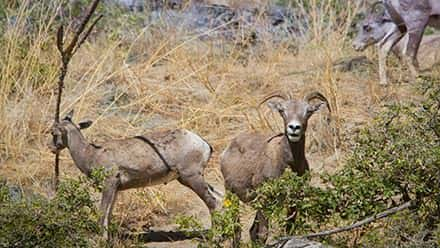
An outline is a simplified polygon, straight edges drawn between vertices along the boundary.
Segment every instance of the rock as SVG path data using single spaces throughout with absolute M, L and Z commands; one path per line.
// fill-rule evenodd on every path
M 373 65 L 373 61 L 372 63 L 366 56 L 358 56 L 350 58 L 345 58 L 334 63 L 334 69 L 335 69 L 342 72 L 346 72 L 358 70 L 364 67 Z
M 278 248 L 331 248 L 330 246 L 324 245 L 318 242 L 306 240 L 307 239 L 295 238 L 291 238 L 291 239 L 284 243 L 276 246 Z
M 6 182 L 6 180 L 0 178 L 0 188 L 6 188 L 6 189 L 8 193 L 8 198 L 10 201 L 15 203 L 26 200 L 31 200 L 39 198 L 43 197 L 39 194 L 30 189 L 23 188 L 17 185 L 10 184 Z
M 7 186 L 9 190 L 9 196 L 12 202 L 17 202 L 23 199 L 23 196 L 22 191 L 19 186 L 14 185 L 10 185 L 12 186 Z
M 145 1 L 139 0 L 107 0 L 106 2 L 111 4 L 115 4 L 123 8 L 127 9 L 131 11 L 143 11 L 145 7 Z M 157 1 L 153 1 L 151 2 L 155 2 Z
M 184 5 L 184 1 L 180 0 L 157 0 L 149 1 L 146 5 L 143 1 L 137 0 L 107 0 L 132 11 L 137 10 L 150 9 L 148 21 L 145 24 L 145 26 L 160 24 L 168 27 L 172 27 L 192 33 L 205 34 L 200 36 L 201 39 L 212 38 L 225 38 L 231 40 L 250 40 L 265 39 L 269 38 L 273 41 L 280 41 L 284 39 L 290 39 L 294 35 L 298 36 L 303 34 L 299 30 L 304 30 L 305 22 L 297 22 L 301 18 L 295 15 L 293 9 L 278 5 L 271 5 L 263 7 L 256 4 L 237 7 L 232 7 L 228 5 L 217 2 L 213 3 L 206 3 L 206 1 L 193 1 L 188 5 Z M 248 35 L 251 39 L 245 39 Z

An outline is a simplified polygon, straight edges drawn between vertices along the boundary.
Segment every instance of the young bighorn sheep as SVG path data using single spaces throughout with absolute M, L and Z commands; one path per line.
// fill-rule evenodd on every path
M 218 192 L 206 183 L 203 177 L 204 169 L 211 155 L 212 150 L 209 144 L 196 134 L 184 129 L 155 132 L 130 138 L 109 141 L 99 146 L 89 143 L 83 136 L 80 130 L 89 127 L 92 122 L 88 121 L 79 122 L 77 126 L 72 120 L 73 110 L 59 123 L 55 123 L 51 130 L 53 140 L 48 144 L 53 153 L 59 151 L 67 147 L 75 164 L 81 171 L 89 177 L 93 169 L 104 167 L 108 174 L 105 179 L 100 208 L 103 214 L 100 223 L 104 229 L 104 237 L 108 238 L 108 227 L 114 202 L 118 191 L 139 187 L 149 186 L 168 182 L 176 179 L 184 185 L 192 189 L 205 203 L 211 212 L 219 205 L 216 198 Z
M 269 179 L 279 178 L 288 166 L 299 175 L 302 175 L 309 170 L 309 165 L 305 155 L 305 135 L 309 118 L 325 104 L 330 112 L 329 102 L 320 92 L 314 92 L 309 94 L 302 100 L 297 100 L 289 99 L 281 95 L 273 95 L 268 97 L 261 102 L 263 103 L 275 97 L 282 99 L 278 101 L 269 101 L 268 106 L 273 110 L 279 112 L 284 121 L 284 133 L 276 136 L 269 134 L 254 132 L 247 132 L 239 134 L 229 145 L 222 154 L 220 159 L 221 169 L 225 182 L 225 188 L 238 196 L 241 201 L 248 202 L 254 198 L 252 191 Z M 267 229 L 268 221 L 262 212 L 258 211 L 250 232 L 252 240 L 259 240 L 265 242 L 267 238 Z M 239 239 L 239 233 L 233 242 L 236 243 Z M 312 104 L 312 100 L 319 100 L 320 102 Z

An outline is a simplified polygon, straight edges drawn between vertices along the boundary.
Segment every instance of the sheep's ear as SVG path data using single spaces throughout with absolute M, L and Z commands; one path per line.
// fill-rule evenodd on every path
M 94 121 L 89 120 L 85 120 L 78 123 L 80 129 L 85 129 L 91 126 L 93 122 Z
M 315 104 L 313 104 L 309 106 L 307 111 L 313 113 L 321 109 L 325 104 L 324 102 L 319 102 Z
M 73 108 L 63 119 L 65 120 L 72 121 L 74 113 L 74 112 Z
M 284 107 L 282 103 L 283 102 L 277 101 L 270 101 L 266 103 L 271 110 L 275 111 L 280 112 L 284 111 Z

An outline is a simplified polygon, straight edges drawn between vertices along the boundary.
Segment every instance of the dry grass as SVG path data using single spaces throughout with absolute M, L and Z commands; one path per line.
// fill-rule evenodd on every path
M 263 42 L 256 47 L 245 49 L 231 42 L 211 41 L 201 41 L 195 36 L 159 32 L 147 29 L 139 31 L 135 37 L 128 40 L 108 39 L 106 35 L 96 35 L 91 42 L 84 45 L 73 60 L 67 77 L 62 106 L 63 114 L 73 108 L 77 111 L 75 119 L 90 118 L 95 121 L 93 126 L 84 133 L 87 138 L 98 143 L 108 139 L 126 137 L 165 128 L 187 128 L 200 134 L 213 145 L 215 152 L 208 169 L 208 180 L 218 187 L 222 187 L 222 180 L 218 165 L 218 156 L 229 140 L 240 132 L 251 129 L 270 132 L 275 132 L 281 128 L 281 118 L 265 109 L 257 110 L 258 101 L 273 91 L 282 90 L 300 98 L 311 90 L 319 90 L 329 98 L 333 112 L 333 122 L 330 127 L 326 124 L 323 111 L 312 118 L 307 135 L 307 151 L 313 172 L 333 171 L 340 165 L 353 134 L 371 119 L 380 106 L 391 100 L 409 98 L 409 84 L 394 84 L 386 89 L 378 87 L 376 71 L 352 72 L 339 72 L 332 70 L 332 61 L 354 55 L 347 40 L 348 25 L 344 25 L 335 31 L 318 18 L 318 13 L 327 12 L 333 18 L 331 10 L 324 6 L 312 13 L 312 40 L 306 44 L 297 44 L 300 48 L 297 54 L 290 52 L 287 46 Z M 47 131 L 53 117 L 58 58 L 54 43 L 54 32 L 45 25 L 29 34 L 25 34 L 27 9 L 25 3 L 18 16 L 17 24 L 6 29 L 0 51 L 0 176 L 11 182 L 51 195 L 51 184 L 53 157 L 46 147 Z M 127 191 L 121 194 L 115 210 L 115 221 L 121 225 L 133 228 L 171 223 L 176 213 L 195 214 L 207 220 L 207 210 L 194 194 L 176 183 L 167 185 Z M 77 177 L 79 173 L 66 151 L 61 154 L 61 165 L 62 177 Z M 343 17 L 351 18 L 357 6 L 349 6 Z M 286 76 L 291 72 L 304 70 L 309 68 L 315 68 L 308 73 Z M 53 15 L 44 14 L 49 25 L 54 20 Z M 135 63 L 127 63 L 133 56 L 137 58 Z M 56 5 L 48 13 L 55 13 Z

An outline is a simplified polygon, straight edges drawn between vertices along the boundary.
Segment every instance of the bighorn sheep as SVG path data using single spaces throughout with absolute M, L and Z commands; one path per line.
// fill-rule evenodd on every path
M 241 201 L 248 202 L 254 198 L 252 191 L 269 179 L 273 179 L 281 176 L 284 171 L 288 166 L 299 175 L 302 175 L 309 170 L 309 165 L 305 155 L 305 134 L 309 118 L 325 104 L 330 111 L 328 100 L 320 93 L 314 92 L 309 94 L 302 100 L 292 100 L 279 94 L 270 96 L 264 99 L 261 104 L 275 97 L 280 98 L 282 100 L 268 102 L 268 106 L 273 110 L 279 112 L 284 121 L 284 133 L 276 136 L 255 132 L 247 132 L 239 134 L 229 145 L 222 154 L 220 159 L 221 169 L 225 182 L 225 188 L 238 196 Z M 268 221 L 262 212 L 258 211 L 256 215 L 255 220 L 250 231 L 252 240 L 259 240 L 265 242 L 267 238 L 267 229 Z M 236 243 L 239 239 L 239 233 L 233 242 Z M 320 102 L 313 104 L 311 100 L 320 100 Z
M 104 182 L 100 209 L 103 214 L 100 223 L 104 229 L 104 237 L 108 238 L 108 227 L 114 202 L 118 191 L 139 187 L 149 186 L 168 182 L 176 179 L 184 185 L 192 189 L 205 203 L 211 212 L 219 205 L 216 197 L 219 193 L 206 183 L 203 177 L 203 173 L 212 152 L 210 145 L 195 133 L 183 129 L 155 132 L 148 134 L 120 140 L 111 140 L 99 146 L 89 143 L 83 136 L 80 130 L 91 126 L 92 121 L 84 121 L 76 124 L 72 121 L 73 111 L 71 111 L 61 122 L 52 126 L 51 131 L 53 138 L 48 144 L 52 152 L 57 152 L 67 147 L 75 164 L 81 171 L 89 177 L 93 169 L 104 167 L 108 174 Z
M 354 48 L 359 51 L 374 43 L 378 43 L 379 47 L 379 60 L 380 84 L 387 84 L 385 65 L 385 58 L 392 47 L 407 33 L 408 37 L 405 41 L 403 52 L 403 58 L 408 65 L 413 77 L 417 77 L 419 66 L 417 60 L 417 55 L 421 40 L 426 26 L 440 27 L 440 2 L 437 0 L 421 0 L 417 1 L 409 0 L 385 0 L 382 2 L 380 1 L 373 4 L 365 19 L 361 23 L 357 37 L 353 43 Z M 383 5 L 382 11 L 376 11 L 376 7 Z

